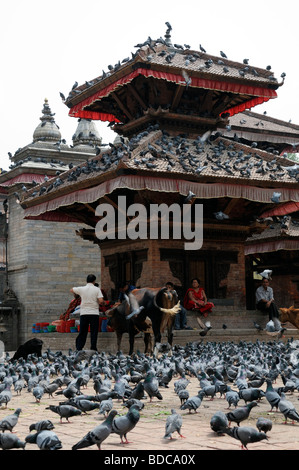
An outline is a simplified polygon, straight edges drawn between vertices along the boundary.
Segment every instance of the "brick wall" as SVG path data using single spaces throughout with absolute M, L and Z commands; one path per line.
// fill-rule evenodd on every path
M 100 251 L 98 246 L 84 240 L 76 235 L 75 231 L 79 228 L 77 224 L 27 220 L 23 219 L 23 210 L 20 205 L 15 202 L 15 197 L 10 197 L 9 202 L 9 223 L 8 256 L 9 285 L 16 294 L 21 305 L 20 328 L 20 340 L 25 340 L 34 322 L 55 321 L 67 307 L 73 296 L 69 291 L 71 287 L 85 284 L 87 274 L 94 273 L 100 282 Z
M 101 274 L 102 272 L 102 286 L 109 294 L 111 287 L 115 288 L 110 276 L 109 268 L 105 266 L 104 256 L 114 255 L 116 251 L 120 253 L 147 248 L 147 261 L 144 261 L 142 271 L 140 277 L 135 282 L 137 286 L 161 287 L 168 281 L 172 281 L 176 285 L 181 285 L 180 280 L 174 277 L 169 266 L 169 261 L 160 261 L 160 249 L 162 248 L 183 250 L 183 242 L 176 240 L 138 240 L 127 243 L 115 243 L 115 247 L 102 245 Z M 246 306 L 245 275 L 245 265 L 244 250 L 241 243 L 224 243 L 220 244 L 214 241 L 205 241 L 201 250 L 208 250 L 219 251 L 219 259 L 221 259 L 221 253 L 223 250 L 232 251 L 238 251 L 238 263 L 231 263 L 227 278 L 225 281 L 227 285 L 227 298 L 233 298 L 236 304 L 243 308 Z

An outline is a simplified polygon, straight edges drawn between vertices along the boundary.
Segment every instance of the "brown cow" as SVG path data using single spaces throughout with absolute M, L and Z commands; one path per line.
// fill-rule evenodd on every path
M 289 307 L 291 308 L 280 308 L 280 319 L 281 323 L 285 323 L 288 322 L 295 326 L 298 330 L 299 328 L 299 309 L 294 308 L 294 306 Z
M 155 344 L 161 344 L 161 334 L 167 329 L 168 342 L 170 346 L 172 345 L 174 320 L 176 314 L 180 308 L 180 303 L 177 298 L 175 291 L 170 292 L 165 288 L 143 288 L 133 290 L 122 303 L 107 313 L 110 317 L 110 324 L 115 329 L 118 339 L 118 348 L 120 348 L 121 335 L 125 332 L 129 332 L 130 349 L 129 354 L 133 354 L 134 336 L 140 331 L 145 332 L 145 339 L 146 352 L 149 352 L 149 348 L 151 344 L 148 333 L 148 323 L 145 328 L 146 321 L 150 320 Z

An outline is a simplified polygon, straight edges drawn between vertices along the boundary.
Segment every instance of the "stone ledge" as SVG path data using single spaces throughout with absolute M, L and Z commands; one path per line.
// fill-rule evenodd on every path
M 226 329 L 222 329 L 212 328 L 205 337 L 200 336 L 200 329 L 186 330 L 174 330 L 173 345 L 180 345 L 184 346 L 189 342 L 203 341 L 206 342 L 232 342 L 237 343 L 244 341 L 256 342 L 258 340 L 264 342 L 275 341 L 278 339 L 269 335 L 263 331 L 259 331 L 253 328 L 234 329 L 230 328 Z M 61 350 L 62 351 L 68 351 L 69 348 L 75 350 L 75 341 L 77 333 L 56 333 L 39 333 L 34 336 L 44 341 L 43 351 L 49 348 L 53 351 Z M 115 332 L 98 333 L 98 351 L 117 353 L 117 344 Z M 299 340 L 299 330 L 295 329 L 287 329 L 280 341 L 286 342 L 291 339 Z M 143 352 L 144 348 L 143 334 L 135 335 L 135 342 L 134 351 L 139 350 Z M 129 338 L 126 332 L 122 338 L 121 349 L 124 354 L 128 354 L 129 348 Z M 167 339 L 166 334 L 162 334 L 162 341 L 166 343 Z M 89 336 L 88 334 L 86 345 L 87 350 L 89 347 Z

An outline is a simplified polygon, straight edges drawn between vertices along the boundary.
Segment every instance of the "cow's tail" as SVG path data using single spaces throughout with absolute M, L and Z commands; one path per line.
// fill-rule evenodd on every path
M 180 305 L 180 301 L 178 301 L 178 303 L 174 306 L 171 308 L 166 308 L 158 307 L 162 312 L 167 314 L 171 316 L 172 316 L 176 315 L 179 311 L 181 307 Z

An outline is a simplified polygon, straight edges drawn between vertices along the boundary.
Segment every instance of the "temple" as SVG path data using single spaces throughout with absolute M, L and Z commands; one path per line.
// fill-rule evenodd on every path
M 119 282 L 129 278 L 138 286 L 160 286 L 169 281 L 173 282 L 182 296 L 193 277 L 199 277 L 210 299 L 217 305 L 228 306 L 239 311 L 254 309 L 254 295 L 259 268 L 273 267 L 273 286 L 286 285 L 287 293 L 279 300 L 291 304 L 299 300 L 298 279 L 295 270 L 279 270 L 282 263 L 298 263 L 299 242 L 297 224 L 299 201 L 297 165 L 287 155 L 299 136 L 299 128 L 252 112 L 252 108 L 277 97 L 277 91 L 284 82 L 284 73 L 278 80 L 269 68 L 263 69 L 252 66 L 245 58 L 242 63 L 230 60 L 222 53 L 220 57 L 212 56 L 201 50 L 197 51 L 172 43 L 171 32 L 168 28 L 165 37 L 138 44 L 136 53 L 112 66 L 100 76 L 74 87 L 65 100 L 70 116 L 83 120 L 106 120 L 118 136 L 114 142 L 97 150 L 96 155 L 60 174 L 59 182 L 54 178 L 27 192 L 21 202 L 26 220 L 81 223 L 86 225 L 77 230 L 77 235 L 100 247 L 101 271 L 101 285 L 113 299 Z M 269 244 L 266 215 L 290 204 L 296 207 L 289 222 L 292 230 L 285 232 L 281 246 L 273 244 L 278 232 L 272 230 Z M 202 245 L 197 249 L 185 249 L 191 233 L 196 233 L 198 208 L 202 206 Z M 152 207 L 157 207 L 156 217 L 160 225 L 159 235 L 152 238 L 140 230 L 141 220 L 149 228 L 152 221 L 149 215 Z M 106 225 L 103 209 L 109 206 L 117 216 L 112 231 L 101 237 L 97 227 Z M 179 208 L 181 215 L 188 204 L 190 219 L 189 236 L 184 231 L 183 223 L 178 227 L 177 214 L 169 208 Z M 263 253 L 275 252 L 275 264 L 258 249 L 263 245 Z M 145 221 L 136 210 L 139 206 L 148 209 Z M 161 235 L 167 224 L 169 236 Z M 260 125 L 249 124 L 255 118 Z M 163 213 L 162 202 L 169 211 Z M 265 121 L 270 129 L 265 133 Z M 182 237 L 175 236 L 181 230 Z M 273 222 L 281 223 L 279 217 Z

